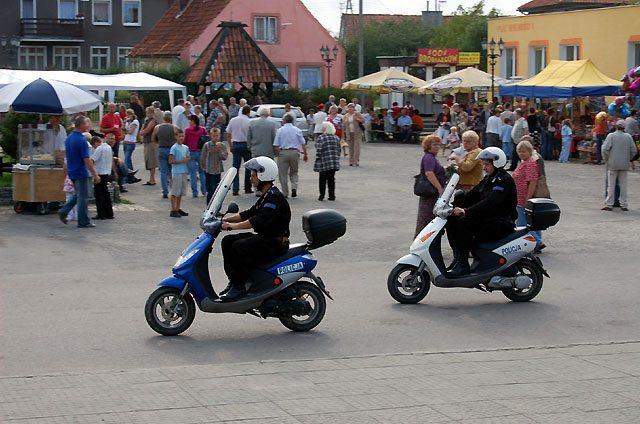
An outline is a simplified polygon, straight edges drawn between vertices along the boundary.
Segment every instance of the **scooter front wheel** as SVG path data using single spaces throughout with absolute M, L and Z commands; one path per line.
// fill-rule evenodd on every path
M 406 264 L 399 264 L 394 267 L 389 275 L 387 284 L 390 295 L 398 302 L 404 304 L 414 304 L 420 302 L 428 293 L 431 285 L 429 275 L 425 270 L 417 276 L 417 267 Z
M 282 324 L 287 328 L 296 332 L 305 332 L 310 330 L 317 326 L 322 320 L 326 311 L 326 300 L 322 291 L 316 286 L 310 282 L 302 281 L 293 285 L 292 288 L 296 293 L 293 300 L 305 302 L 309 303 L 309 309 L 305 315 L 292 315 L 279 318 Z
M 161 335 L 170 336 L 178 335 L 188 329 L 194 320 L 196 311 L 195 303 L 191 295 L 188 293 L 181 299 L 179 289 L 169 287 L 160 287 L 151 294 L 148 299 L 145 306 L 145 315 L 147 322 L 152 329 Z

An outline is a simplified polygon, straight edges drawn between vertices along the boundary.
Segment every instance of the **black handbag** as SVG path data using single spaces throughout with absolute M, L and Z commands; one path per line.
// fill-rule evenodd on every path
M 207 142 L 211 141 L 211 138 L 207 135 L 203 135 L 199 137 L 198 142 L 198 150 L 202 150 L 204 146 Z
M 414 175 L 415 180 L 414 185 L 414 195 L 421 197 L 438 197 L 438 191 L 434 186 L 426 177 L 423 172 L 415 176 Z

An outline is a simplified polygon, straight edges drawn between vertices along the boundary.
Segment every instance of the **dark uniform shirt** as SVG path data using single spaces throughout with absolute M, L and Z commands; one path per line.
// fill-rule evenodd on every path
M 483 180 L 470 191 L 455 200 L 455 206 L 461 207 L 465 209 L 465 217 L 478 221 L 503 220 L 513 223 L 517 217 L 517 195 L 515 183 L 510 174 L 505 169 L 499 169 L 491 175 L 485 176 Z
M 266 238 L 271 238 L 290 237 L 289 225 L 291 218 L 291 212 L 289 204 L 284 196 L 277 187 L 273 186 L 266 191 L 250 209 L 240 213 L 242 221 L 249 220 L 254 230 L 257 234 Z

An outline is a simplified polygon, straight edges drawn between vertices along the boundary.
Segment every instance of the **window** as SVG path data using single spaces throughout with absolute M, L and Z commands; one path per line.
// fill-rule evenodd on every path
M 502 63 L 501 67 L 502 71 L 502 78 L 513 78 L 517 73 L 516 65 L 517 49 L 515 48 L 507 48 L 503 50 L 502 56 Z
M 118 47 L 118 66 L 123 67 L 128 67 L 130 63 L 128 56 L 132 49 L 132 47 Z
M 21 16 L 20 14 L 21 19 L 32 19 L 36 17 L 36 0 L 21 0 L 21 10 L 20 8 Z
M 64 70 L 74 70 L 79 68 L 80 60 L 80 47 L 53 47 L 53 61 L 54 65 L 57 69 Z
M 542 71 L 546 66 L 546 47 L 533 46 L 529 48 L 529 75 L 530 77 L 535 75 Z
M 58 19 L 76 19 L 78 12 L 78 4 L 77 0 L 58 0 Z
M 110 47 L 91 47 L 91 68 L 97 70 L 105 70 L 109 68 L 110 64 Z
M 629 67 L 636 67 L 640 66 L 640 42 L 633 42 L 629 43 Z
M 276 68 L 284 78 L 288 81 L 289 79 L 289 70 L 288 66 L 276 66 Z M 276 89 L 284 89 L 288 87 L 288 84 L 276 83 L 274 83 L 273 88 Z
M 570 61 L 579 60 L 579 46 L 577 45 L 561 45 L 560 48 L 560 59 Z
M 302 90 L 310 90 L 318 88 L 321 86 L 321 74 L 320 67 L 300 67 L 298 70 L 298 88 Z
M 112 7 L 111 0 L 93 0 L 92 5 L 92 21 L 93 25 L 112 25 Z
M 123 25 L 128 26 L 141 26 L 141 0 L 123 0 L 122 9 L 122 19 Z
M 257 16 L 259 17 L 254 17 L 254 39 L 257 41 L 261 41 L 269 43 L 273 43 L 277 42 L 277 18 L 275 17 Z
M 42 46 L 19 46 L 19 66 L 22 67 L 34 70 L 42 70 L 46 69 L 47 61 L 46 51 L 46 47 Z

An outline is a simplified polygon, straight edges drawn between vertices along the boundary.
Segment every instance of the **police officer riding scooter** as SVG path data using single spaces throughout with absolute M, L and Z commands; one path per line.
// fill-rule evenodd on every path
M 447 225 L 447 232 L 449 241 L 454 253 L 454 262 L 448 276 L 452 278 L 464 276 L 470 273 L 468 258 L 474 242 L 485 242 L 501 239 L 514 231 L 517 214 L 517 195 L 514 181 L 508 172 L 504 169 L 507 159 L 505 154 L 499 147 L 489 147 L 482 150 L 476 158 L 483 161 L 483 168 L 486 175 L 482 181 L 469 192 L 459 194 L 455 197 L 453 213 Z
M 251 271 L 255 266 L 284 254 L 289 248 L 289 225 L 291 217 L 290 207 L 285 197 L 273 183 L 278 175 L 277 165 L 271 158 L 260 156 L 249 161 L 245 164 L 245 168 L 251 171 L 251 184 L 262 194 L 254 206 L 243 212 L 226 215 L 223 219 L 222 230 L 249 230 L 254 229 L 255 233 L 243 233 L 224 236 L 221 246 L 224 259 L 224 268 L 229 280 L 227 288 L 221 292 L 220 302 L 233 302 L 243 297 L 246 293 L 245 285 Z

